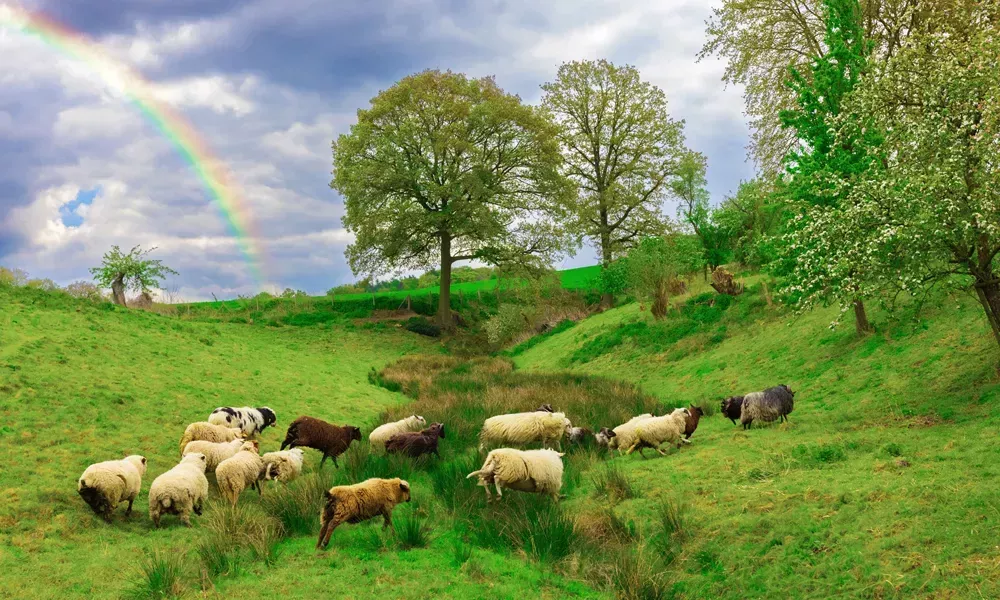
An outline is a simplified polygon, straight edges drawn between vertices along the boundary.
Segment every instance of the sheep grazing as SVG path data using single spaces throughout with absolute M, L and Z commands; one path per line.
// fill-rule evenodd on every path
M 691 435 L 696 431 L 701 417 L 704 416 L 704 412 L 702 408 L 693 405 L 689 405 L 684 431 L 685 439 L 690 439 Z
M 502 488 L 532 493 L 538 493 L 551 496 L 555 501 L 559 501 L 559 492 L 562 486 L 563 464 L 561 458 L 564 454 L 549 449 L 524 451 L 510 448 L 499 448 L 491 451 L 487 456 L 482 468 L 469 474 L 467 478 L 478 477 L 480 486 L 484 487 L 489 501 L 493 501 L 489 488 L 490 484 L 494 486 L 498 496 L 502 498 Z
M 267 407 L 254 408 L 250 407 L 219 407 L 214 410 L 208 419 L 209 423 L 226 427 L 240 428 L 246 438 L 254 438 L 268 427 L 276 424 L 276 413 L 271 409 Z
M 606 427 L 602 427 L 595 436 L 596 443 L 600 446 L 609 447 L 611 443 L 612 438 L 616 437 L 616 433 L 612 430 Z
M 636 423 L 632 444 L 626 449 L 626 454 L 632 454 L 637 448 L 644 457 L 643 450 L 647 447 L 653 448 L 661 455 L 667 454 L 660 448 L 661 444 L 669 442 L 675 444 L 678 448 L 684 443 L 688 441 L 682 437 L 685 430 L 687 419 L 690 413 L 687 409 L 679 408 L 668 415 L 641 420 Z M 624 447 L 619 445 L 620 449 Z
M 446 436 L 443 423 L 433 423 L 430 427 L 420 432 L 408 432 L 396 434 L 387 441 L 385 448 L 388 453 L 400 453 L 414 458 L 431 453 L 440 458 L 438 451 L 438 441 Z
M 392 527 L 391 514 L 394 507 L 401 503 L 410 501 L 410 487 L 408 482 L 399 478 L 387 479 L 372 478 L 354 485 L 336 486 L 325 493 L 326 503 L 321 513 L 321 529 L 316 549 L 326 548 L 334 529 L 344 522 L 356 524 L 380 515 L 384 518 L 383 528 Z
M 161 517 L 164 513 L 178 515 L 184 524 L 190 528 L 190 512 L 201 515 L 203 503 L 208 494 L 208 481 L 205 475 L 207 459 L 204 454 L 196 452 L 186 454 L 176 466 L 162 474 L 153 481 L 149 491 L 149 513 L 155 527 L 159 527 Z
M 374 429 L 369 436 L 369 443 L 374 448 L 383 448 L 390 438 L 397 434 L 409 432 L 418 432 L 426 427 L 426 421 L 423 416 L 416 415 L 412 415 L 401 420 L 384 424 Z
M 589 429 L 582 427 L 572 427 L 569 432 L 568 435 L 569 442 L 573 444 L 582 445 L 590 441 L 594 434 Z
M 734 425 L 738 422 L 736 421 L 741 418 L 742 407 L 745 396 L 732 396 L 722 400 L 721 407 L 721 411 L 725 417 L 731 420 Z
M 301 475 L 304 461 L 304 451 L 300 448 L 295 448 L 290 450 L 277 451 L 267 453 L 261 456 L 264 466 L 265 480 L 276 480 L 286 484 Z
M 566 418 L 564 413 L 552 413 L 545 411 L 535 411 L 494 416 L 487 419 L 479 435 L 481 450 L 485 450 L 489 444 L 526 444 L 540 441 L 543 447 L 555 447 L 561 450 L 561 439 L 569 433 L 572 427 L 570 421 Z
M 619 449 L 619 454 L 623 451 L 622 449 L 630 447 L 635 438 L 635 429 L 638 423 L 647 419 L 653 418 L 652 413 L 646 413 L 634 417 L 625 423 L 614 428 L 610 433 L 614 434 L 609 437 L 607 446 L 611 449 Z
M 207 422 L 196 422 L 188 425 L 180 441 L 179 448 L 182 456 L 185 447 L 190 441 L 230 442 L 238 438 L 244 437 L 242 429 L 228 427 L 217 425 Z
M 126 515 L 131 514 L 133 503 L 141 488 L 141 479 L 146 471 L 146 458 L 139 455 L 131 455 L 120 460 L 100 462 L 87 467 L 78 481 L 78 493 L 94 512 L 110 523 L 112 513 L 121 501 L 128 500 Z
M 261 492 L 259 481 L 264 473 L 264 464 L 258 452 L 258 446 L 253 442 L 244 442 L 239 451 L 233 456 L 221 462 L 216 470 L 217 482 L 221 493 L 234 507 L 243 490 L 249 487 Z
M 753 392 L 745 396 L 741 408 L 740 421 L 745 430 L 750 428 L 753 421 L 758 420 L 766 422 L 772 422 L 776 420 L 787 421 L 787 415 L 791 413 L 794 407 L 794 392 L 787 386 L 782 384 L 767 389 L 762 392 Z
M 186 455 L 192 453 L 201 453 L 205 455 L 207 460 L 207 464 L 206 468 L 207 472 L 215 472 L 219 464 L 239 452 L 245 440 L 237 438 L 229 442 L 220 443 L 216 442 L 200 441 L 193 441 L 188 443 L 183 450 L 182 455 Z M 251 442 L 255 444 L 258 442 Z
M 320 464 L 320 469 L 328 457 L 333 459 L 334 466 L 338 468 L 337 457 L 346 451 L 354 440 L 360 441 L 362 438 L 360 428 L 351 425 L 337 426 L 315 418 L 306 416 L 301 416 L 291 423 L 280 449 L 284 450 L 287 446 L 293 448 L 298 446 L 316 449 L 324 454 Z

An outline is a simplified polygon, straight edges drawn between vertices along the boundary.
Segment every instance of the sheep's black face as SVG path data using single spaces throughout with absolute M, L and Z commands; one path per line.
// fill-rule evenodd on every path
M 696 416 L 700 417 L 704 415 L 703 409 L 701 407 L 693 406 L 693 405 L 689 408 L 689 412 L 690 412 L 692 416 Z
M 438 422 L 437 427 L 439 433 L 439 437 L 443 439 L 444 437 L 445 439 L 445 429 L 443 424 L 439 423 Z
M 350 439 L 360 441 L 362 438 L 361 434 L 361 430 L 357 427 L 351 426 L 350 429 Z
M 267 427 L 272 426 L 276 423 L 276 414 L 270 409 L 266 407 L 261 407 L 257 409 L 260 412 L 264 419 L 264 423 L 262 429 Z

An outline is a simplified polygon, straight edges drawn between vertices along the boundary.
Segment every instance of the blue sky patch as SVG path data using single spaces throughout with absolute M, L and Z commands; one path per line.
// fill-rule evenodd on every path
M 83 217 L 77 213 L 77 209 L 82 205 L 90 205 L 94 199 L 100 192 L 100 187 L 89 190 L 83 190 L 79 191 L 75 199 L 64 205 L 60 209 L 60 214 L 63 224 L 68 227 L 79 227 L 83 221 Z

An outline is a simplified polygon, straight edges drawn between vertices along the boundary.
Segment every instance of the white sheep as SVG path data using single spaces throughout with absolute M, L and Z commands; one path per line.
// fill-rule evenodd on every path
M 208 494 L 208 481 L 205 475 L 207 459 L 201 452 L 187 453 L 176 466 L 162 474 L 153 481 L 149 493 L 149 511 L 155 527 L 159 527 L 161 514 L 177 514 L 184 524 L 190 528 L 190 512 L 202 515 L 202 505 Z
M 482 468 L 469 474 L 467 478 L 478 477 L 480 486 L 485 488 L 488 500 L 493 500 L 488 486 L 494 485 L 498 496 L 502 497 L 502 487 L 525 492 L 547 494 L 557 501 L 562 484 L 563 466 L 561 458 L 565 454 L 548 449 L 523 451 L 509 448 L 499 448 L 491 451 L 487 456 Z
M 646 413 L 634 417 L 625 423 L 616 427 L 612 431 L 613 435 L 607 438 L 609 448 L 612 449 L 618 448 L 620 454 L 623 448 L 627 448 L 631 445 L 635 438 L 635 428 L 637 423 L 653 417 L 652 413 Z
M 229 442 L 235 439 L 245 437 L 241 429 L 217 425 L 207 422 L 196 422 L 188 425 L 180 441 L 179 448 L 182 455 L 185 447 L 190 441 Z
M 206 472 L 214 472 L 220 463 L 236 454 L 240 449 L 245 440 L 240 439 L 235 439 L 229 442 L 222 442 L 194 441 L 190 442 L 186 445 L 182 454 L 185 455 L 195 452 L 201 453 L 205 455 L 207 460 Z
M 100 462 L 89 466 L 78 479 L 78 492 L 96 514 L 101 515 L 107 522 L 111 522 L 111 515 L 120 502 L 128 500 L 126 515 L 131 514 L 133 503 L 141 488 L 141 479 L 146 471 L 146 458 L 139 455 L 131 455 L 120 460 Z
M 535 411 L 494 416 L 486 419 L 479 435 L 480 443 L 480 450 L 485 450 L 489 444 L 517 444 L 521 445 L 540 441 L 543 447 L 555 447 L 561 450 L 561 439 L 570 433 L 572 426 L 565 414 L 560 412 Z
M 287 483 L 295 479 L 300 476 L 303 468 L 304 458 L 304 451 L 300 448 L 294 448 L 289 450 L 269 452 L 261 456 L 264 465 L 265 479 L 270 480 L 276 480 Z
M 369 442 L 372 447 L 384 447 L 387 442 L 396 434 L 410 432 L 418 432 L 426 427 L 426 421 L 423 416 L 416 415 L 412 415 L 398 421 L 384 424 L 374 429 L 369 436 Z
M 227 427 L 239 427 L 246 438 L 254 438 L 266 428 L 276 423 L 276 413 L 268 407 L 219 407 L 212 412 L 208 419 L 209 423 Z
M 235 506 L 240 494 L 248 487 L 256 489 L 260 495 L 259 481 L 264 469 L 264 463 L 259 455 L 257 445 L 253 442 L 244 442 L 239 451 L 233 456 L 221 462 L 216 469 L 217 482 L 222 496 Z
M 667 442 L 674 443 L 678 448 L 684 443 L 691 443 L 683 437 L 689 413 L 687 409 L 679 408 L 668 415 L 640 420 L 635 425 L 635 432 L 633 440 L 627 450 L 627 454 L 631 454 L 634 450 L 639 449 L 642 455 L 644 447 L 651 447 L 662 455 L 667 454 L 658 446 Z M 619 450 L 625 447 L 619 444 Z

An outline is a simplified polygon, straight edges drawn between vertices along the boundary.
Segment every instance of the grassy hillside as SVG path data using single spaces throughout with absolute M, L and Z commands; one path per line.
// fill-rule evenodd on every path
M 277 410 L 279 425 L 262 436 L 262 451 L 276 450 L 288 423 L 302 413 L 368 427 L 382 410 L 404 401 L 404 397 L 368 383 L 367 372 L 410 352 L 435 352 L 419 336 L 382 329 L 323 324 L 311 327 L 279 329 L 181 321 L 153 314 L 73 301 L 59 294 L 0 287 L 0 454 L 5 457 L 0 482 L 0 598 L 119 598 L 140 580 L 137 569 L 151 550 L 180 562 L 186 597 L 232 598 L 313 597 L 363 597 L 386 590 L 395 598 L 439 597 L 466 598 L 514 597 L 530 586 L 553 598 L 579 588 L 520 560 L 486 551 L 476 553 L 476 569 L 440 568 L 453 563 L 452 539 L 434 536 L 428 548 L 403 552 L 380 551 L 376 526 L 338 529 L 332 551 L 317 556 L 313 535 L 293 535 L 265 549 L 268 559 L 222 569 L 222 574 L 204 572 L 198 553 L 211 521 L 229 514 L 214 501 L 189 530 L 172 517 L 164 517 L 164 528 L 154 530 L 146 512 L 149 482 L 178 461 L 177 443 L 187 423 L 205 419 L 216 405 L 267 405 Z M 145 454 L 150 465 L 132 516 L 124 519 L 122 505 L 110 527 L 91 513 L 76 493 L 76 479 L 88 464 L 133 453 Z M 397 511 L 403 517 L 415 515 L 420 505 L 421 493 L 415 486 L 414 503 Z M 255 494 L 246 493 L 240 503 L 255 509 L 260 503 Z M 328 463 L 323 480 L 314 480 L 316 490 L 326 486 L 332 470 Z M 313 473 L 319 461 L 309 450 L 306 470 Z
M 670 572 L 679 598 L 1000 598 L 1000 553 L 995 542 L 1000 526 L 1000 510 L 994 484 L 1000 469 L 998 352 L 977 306 L 967 298 L 947 298 L 943 309 L 927 311 L 920 319 L 892 325 L 880 314 L 881 333 L 857 340 L 850 323 L 832 331 L 828 326 L 837 314 L 823 309 L 795 318 L 767 308 L 756 287 L 719 314 L 707 315 L 707 308 L 688 311 L 657 324 L 635 304 L 608 311 L 540 341 L 517 356 L 516 363 L 525 373 L 566 371 L 634 381 L 669 405 L 695 403 L 717 409 L 721 398 L 784 383 L 797 392 L 790 423 L 743 431 L 719 415 L 704 419 L 690 446 L 665 458 L 614 458 L 640 494 L 614 508 L 624 518 L 648 521 L 654 504 L 668 497 L 687 506 L 686 540 Z M 579 510 L 593 508 L 595 500 L 581 500 Z

